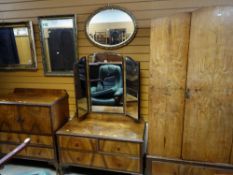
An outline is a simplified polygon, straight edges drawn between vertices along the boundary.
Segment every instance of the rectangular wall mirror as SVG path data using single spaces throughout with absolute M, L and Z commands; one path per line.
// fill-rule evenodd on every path
M 30 21 L 26 21 L 24 22 L 4 23 L 0 23 L 0 70 L 34 70 L 37 68 L 36 55 L 35 49 L 34 36 L 32 22 Z
M 76 48 L 76 39 L 77 41 L 76 32 L 76 20 L 75 15 L 69 15 L 67 16 L 60 16 L 44 17 L 40 17 L 39 20 L 40 32 L 41 40 L 43 55 L 43 62 L 45 75 L 50 75 L 57 76 L 64 75 L 62 76 L 69 75 L 73 75 L 73 65 L 76 61 L 77 57 Z

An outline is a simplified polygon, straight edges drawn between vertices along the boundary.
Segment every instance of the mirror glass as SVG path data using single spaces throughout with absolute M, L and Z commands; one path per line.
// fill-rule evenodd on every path
M 122 57 L 116 54 L 100 53 L 94 54 L 89 56 L 89 74 L 90 106 L 92 112 L 100 112 L 121 113 L 125 112 L 123 107 L 124 101 L 123 78 L 123 61 Z
M 129 57 L 125 57 L 125 61 L 126 73 L 125 71 L 126 77 L 126 112 L 125 110 L 126 115 L 127 115 L 137 120 L 138 120 L 140 116 L 139 117 L 140 104 L 139 106 L 140 99 L 139 101 L 140 95 L 140 65 L 139 63 L 134 61 L 133 59 Z
M 39 18 L 42 45 L 43 55 L 44 70 L 46 75 L 72 75 L 73 71 L 73 65 L 76 60 L 76 31 L 75 16 L 62 16 L 60 17 L 43 17 Z
M 75 89 L 76 101 L 76 105 L 77 113 L 78 117 L 82 117 L 86 115 L 88 112 L 88 102 L 87 85 L 87 64 L 86 57 L 81 57 L 78 62 L 74 64 L 74 77 Z
M 0 69 L 5 70 L 26 69 L 32 69 L 32 70 L 37 68 L 36 59 L 35 47 L 33 31 L 32 22 L 27 21 L 29 22 L 6 23 L 1 23 L 0 26 Z
M 114 48 L 122 46 L 128 44 L 133 38 L 136 32 L 136 24 L 133 16 L 124 10 L 121 9 L 117 7 L 106 7 L 108 8 L 103 8 L 99 10 L 95 14 L 90 17 L 86 25 L 86 33 L 91 42 L 92 42 L 96 45 L 105 48 Z

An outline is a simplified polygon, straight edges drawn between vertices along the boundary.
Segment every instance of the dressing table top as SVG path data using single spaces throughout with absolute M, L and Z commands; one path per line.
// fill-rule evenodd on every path
M 89 113 L 86 117 L 85 119 L 81 120 L 77 118 L 74 118 L 64 125 L 57 133 L 57 134 L 62 135 L 77 136 L 84 137 L 97 138 L 115 140 L 127 141 L 136 142 L 143 142 L 144 138 L 145 123 L 144 121 L 138 122 L 136 122 L 130 118 L 125 116 L 124 114 L 107 114 L 93 113 Z

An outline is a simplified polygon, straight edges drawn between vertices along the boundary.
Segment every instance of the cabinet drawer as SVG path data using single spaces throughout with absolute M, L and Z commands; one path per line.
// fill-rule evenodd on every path
M 61 158 L 61 162 L 65 164 L 75 164 L 79 165 L 95 167 L 108 169 L 125 171 L 132 172 L 140 172 L 140 159 L 131 157 L 123 156 L 117 156 L 107 155 L 95 153 L 88 153 L 76 151 L 62 150 L 61 150 L 60 154 Z
M 30 145 L 36 145 L 51 146 L 52 148 L 53 144 L 53 141 L 51 136 L 43 136 L 35 135 L 25 134 L 9 133 L 5 132 L 1 132 L 0 137 L 0 142 L 6 142 L 19 144 L 23 142 L 25 138 L 31 138 Z
M 46 107 L 28 106 L 19 106 L 18 109 L 18 121 L 21 125 L 21 129 L 23 132 L 45 134 L 51 134 L 52 130 L 50 114 L 50 108 Z
M 221 170 L 213 169 L 206 167 L 207 168 L 195 166 L 182 164 L 168 163 L 152 162 L 152 168 L 151 175 L 157 175 L 155 174 L 164 175 L 202 175 L 233 175 L 233 169 L 232 171 L 228 170 Z
M 19 156 L 30 157 L 34 158 L 45 159 L 54 159 L 54 153 L 53 149 L 45 148 L 36 147 L 32 147 L 28 146 L 19 153 L 16 155 Z M 13 150 L 17 145 L 4 144 L 0 144 L 0 152 L 4 154 L 6 154 Z
M 125 142 L 117 141 L 100 140 L 99 143 L 99 151 L 103 152 L 114 153 L 118 153 L 127 154 L 135 156 L 139 156 L 140 154 L 140 143 Z
M 62 148 L 69 149 L 73 149 L 89 151 L 95 151 L 97 146 L 97 141 L 94 139 L 84 138 L 80 137 L 64 136 L 59 136 L 59 146 Z

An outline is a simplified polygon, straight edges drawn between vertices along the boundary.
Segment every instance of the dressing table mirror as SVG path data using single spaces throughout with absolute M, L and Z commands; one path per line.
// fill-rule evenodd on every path
M 76 52 L 76 19 L 74 15 L 68 15 L 66 16 L 60 16 L 40 17 L 39 20 L 40 32 L 41 40 L 43 55 L 43 62 L 45 75 L 60 76 L 73 75 L 73 65 L 75 62 L 77 57 Z
M 81 117 L 86 115 L 88 113 L 89 109 L 89 105 L 87 87 L 87 62 L 86 57 L 83 57 L 79 59 L 79 61 L 74 64 L 74 81 L 76 93 L 75 92 L 76 103 L 77 113 L 76 115 Z
M 131 57 L 124 57 L 118 54 L 110 52 L 104 52 L 102 53 L 96 53 L 92 54 L 87 57 L 83 57 L 75 64 L 74 69 L 75 88 L 76 94 L 77 116 L 80 117 L 86 116 L 85 115 L 90 112 L 111 113 L 118 114 L 124 114 L 138 121 L 140 117 L 139 101 L 140 88 L 140 70 L 139 63 L 134 61 Z
M 124 46 L 128 44 L 134 37 L 136 33 L 136 24 L 134 16 L 126 10 L 119 7 L 113 6 L 110 6 L 99 9 L 93 15 L 91 15 L 86 24 L 86 34 L 88 38 L 91 42 L 97 46 L 107 49 L 112 49 Z
M 37 68 L 36 57 L 34 38 L 33 30 L 33 26 L 31 21 L 26 21 L 24 22 L 4 23 L 0 23 L 0 70 L 34 70 Z

